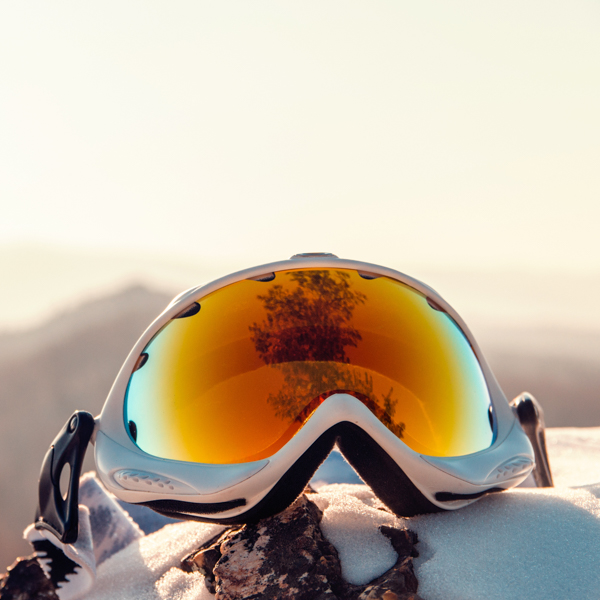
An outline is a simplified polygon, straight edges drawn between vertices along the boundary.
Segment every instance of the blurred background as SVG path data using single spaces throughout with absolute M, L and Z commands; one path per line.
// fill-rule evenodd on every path
M 425 281 L 440 292 L 469 323 L 509 399 L 526 389 L 542 401 L 549 426 L 600 426 L 600 110 L 600 4 L 593 2 L 506 1 L 375 0 L 174 2 L 132 0 L 95 3 L 3 0 L 0 7 L 0 569 L 30 549 L 19 538 L 33 517 L 39 468 L 47 447 L 75 408 L 98 413 L 121 364 L 139 335 L 176 292 L 235 270 L 305 252 L 324 251 L 392 267 Z

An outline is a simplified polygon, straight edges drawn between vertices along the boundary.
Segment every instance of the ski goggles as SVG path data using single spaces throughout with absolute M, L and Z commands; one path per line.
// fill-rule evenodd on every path
M 53 444 L 42 469 L 38 525 L 66 539 L 76 534 L 76 484 L 88 438 L 93 438 L 98 474 L 108 490 L 124 501 L 148 506 L 165 515 L 231 524 L 249 522 L 277 513 L 292 503 L 336 444 L 352 467 L 394 513 L 405 516 L 465 506 L 485 494 L 518 485 L 533 471 L 540 441 L 540 408 L 528 396 L 511 409 L 468 329 L 452 308 L 430 287 L 394 270 L 324 254 L 303 254 L 288 260 L 243 271 L 180 294 L 143 334 L 122 367 L 100 416 L 95 420 L 87 413 L 76 413 Z M 55 483 L 66 463 L 71 466 L 70 498 L 63 499 Z M 529 436 L 519 422 L 519 409 L 533 425 Z

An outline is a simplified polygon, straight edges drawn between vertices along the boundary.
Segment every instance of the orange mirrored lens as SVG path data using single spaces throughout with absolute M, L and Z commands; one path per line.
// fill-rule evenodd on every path
M 433 307 L 421 293 L 389 277 L 365 278 L 353 270 L 313 269 L 278 272 L 272 281 L 247 280 L 229 285 L 199 300 L 200 310 L 193 315 L 171 320 L 146 346 L 147 361 L 132 374 L 125 399 L 125 421 L 138 446 L 147 453 L 166 459 L 216 464 L 241 463 L 269 457 L 285 445 L 333 391 L 347 391 L 363 401 L 376 417 L 413 450 L 431 456 L 460 456 L 488 448 L 494 439 L 489 416 L 490 398 L 479 363 L 462 331 L 448 315 Z

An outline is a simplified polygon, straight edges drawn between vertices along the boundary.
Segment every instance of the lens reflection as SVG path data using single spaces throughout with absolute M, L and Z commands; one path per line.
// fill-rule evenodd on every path
M 257 460 L 274 454 L 299 430 L 317 407 L 336 391 L 345 391 L 358 397 L 388 429 L 419 453 L 437 456 L 458 456 L 489 448 L 493 435 L 488 421 L 489 396 L 481 369 L 463 333 L 448 315 L 433 308 L 422 294 L 391 278 L 365 279 L 353 270 L 312 269 L 278 272 L 272 281 L 240 281 L 198 300 L 202 309 L 187 317 L 172 320 L 144 349 L 148 362 L 132 374 L 126 396 L 125 421 L 135 421 L 138 447 L 150 454 L 169 459 L 218 464 Z

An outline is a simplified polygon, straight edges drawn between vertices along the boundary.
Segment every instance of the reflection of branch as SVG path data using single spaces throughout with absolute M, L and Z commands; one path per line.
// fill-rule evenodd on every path
M 264 295 L 259 295 L 267 314 L 266 321 L 250 326 L 251 338 L 260 357 L 267 365 L 298 360 L 312 360 L 348 362 L 345 347 L 356 347 L 361 338 L 360 333 L 350 323 L 356 306 L 365 302 L 366 296 L 359 292 L 352 290 L 348 281 L 350 274 L 340 271 L 300 271 L 290 274 L 289 278 L 297 284 L 293 289 L 287 289 L 280 285 L 275 285 Z
M 351 365 L 345 348 L 357 347 L 362 338 L 360 332 L 353 326 L 352 319 L 355 308 L 366 302 L 368 296 L 351 288 L 350 274 L 343 271 L 316 270 L 291 272 L 282 284 L 273 285 L 266 294 L 258 296 L 266 312 L 266 319 L 260 324 L 254 323 L 250 326 L 251 338 L 260 359 L 283 374 L 283 385 L 276 394 L 270 394 L 267 400 L 275 409 L 275 414 L 283 420 L 304 422 L 321 402 L 334 392 L 344 391 L 358 397 L 397 437 L 402 437 L 404 426 L 393 421 L 397 401 L 392 398 L 393 388 L 379 401 L 375 400 L 372 377 L 365 371 Z M 296 286 L 289 286 L 290 279 Z
M 267 402 L 275 407 L 275 414 L 283 420 L 304 422 L 323 401 L 334 393 L 347 393 L 356 397 L 368 407 L 382 423 L 396 435 L 402 439 L 405 426 L 403 423 L 396 423 L 393 418 L 399 400 L 393 398 L 393 388 L 378 401 L 373 388 L 373 378 L 365 371 L 351 365 L 328 362 L 292 362 L 271 366 L 284 374 L 284 382 L 280 390 L 275 394 L 270 394 Z

